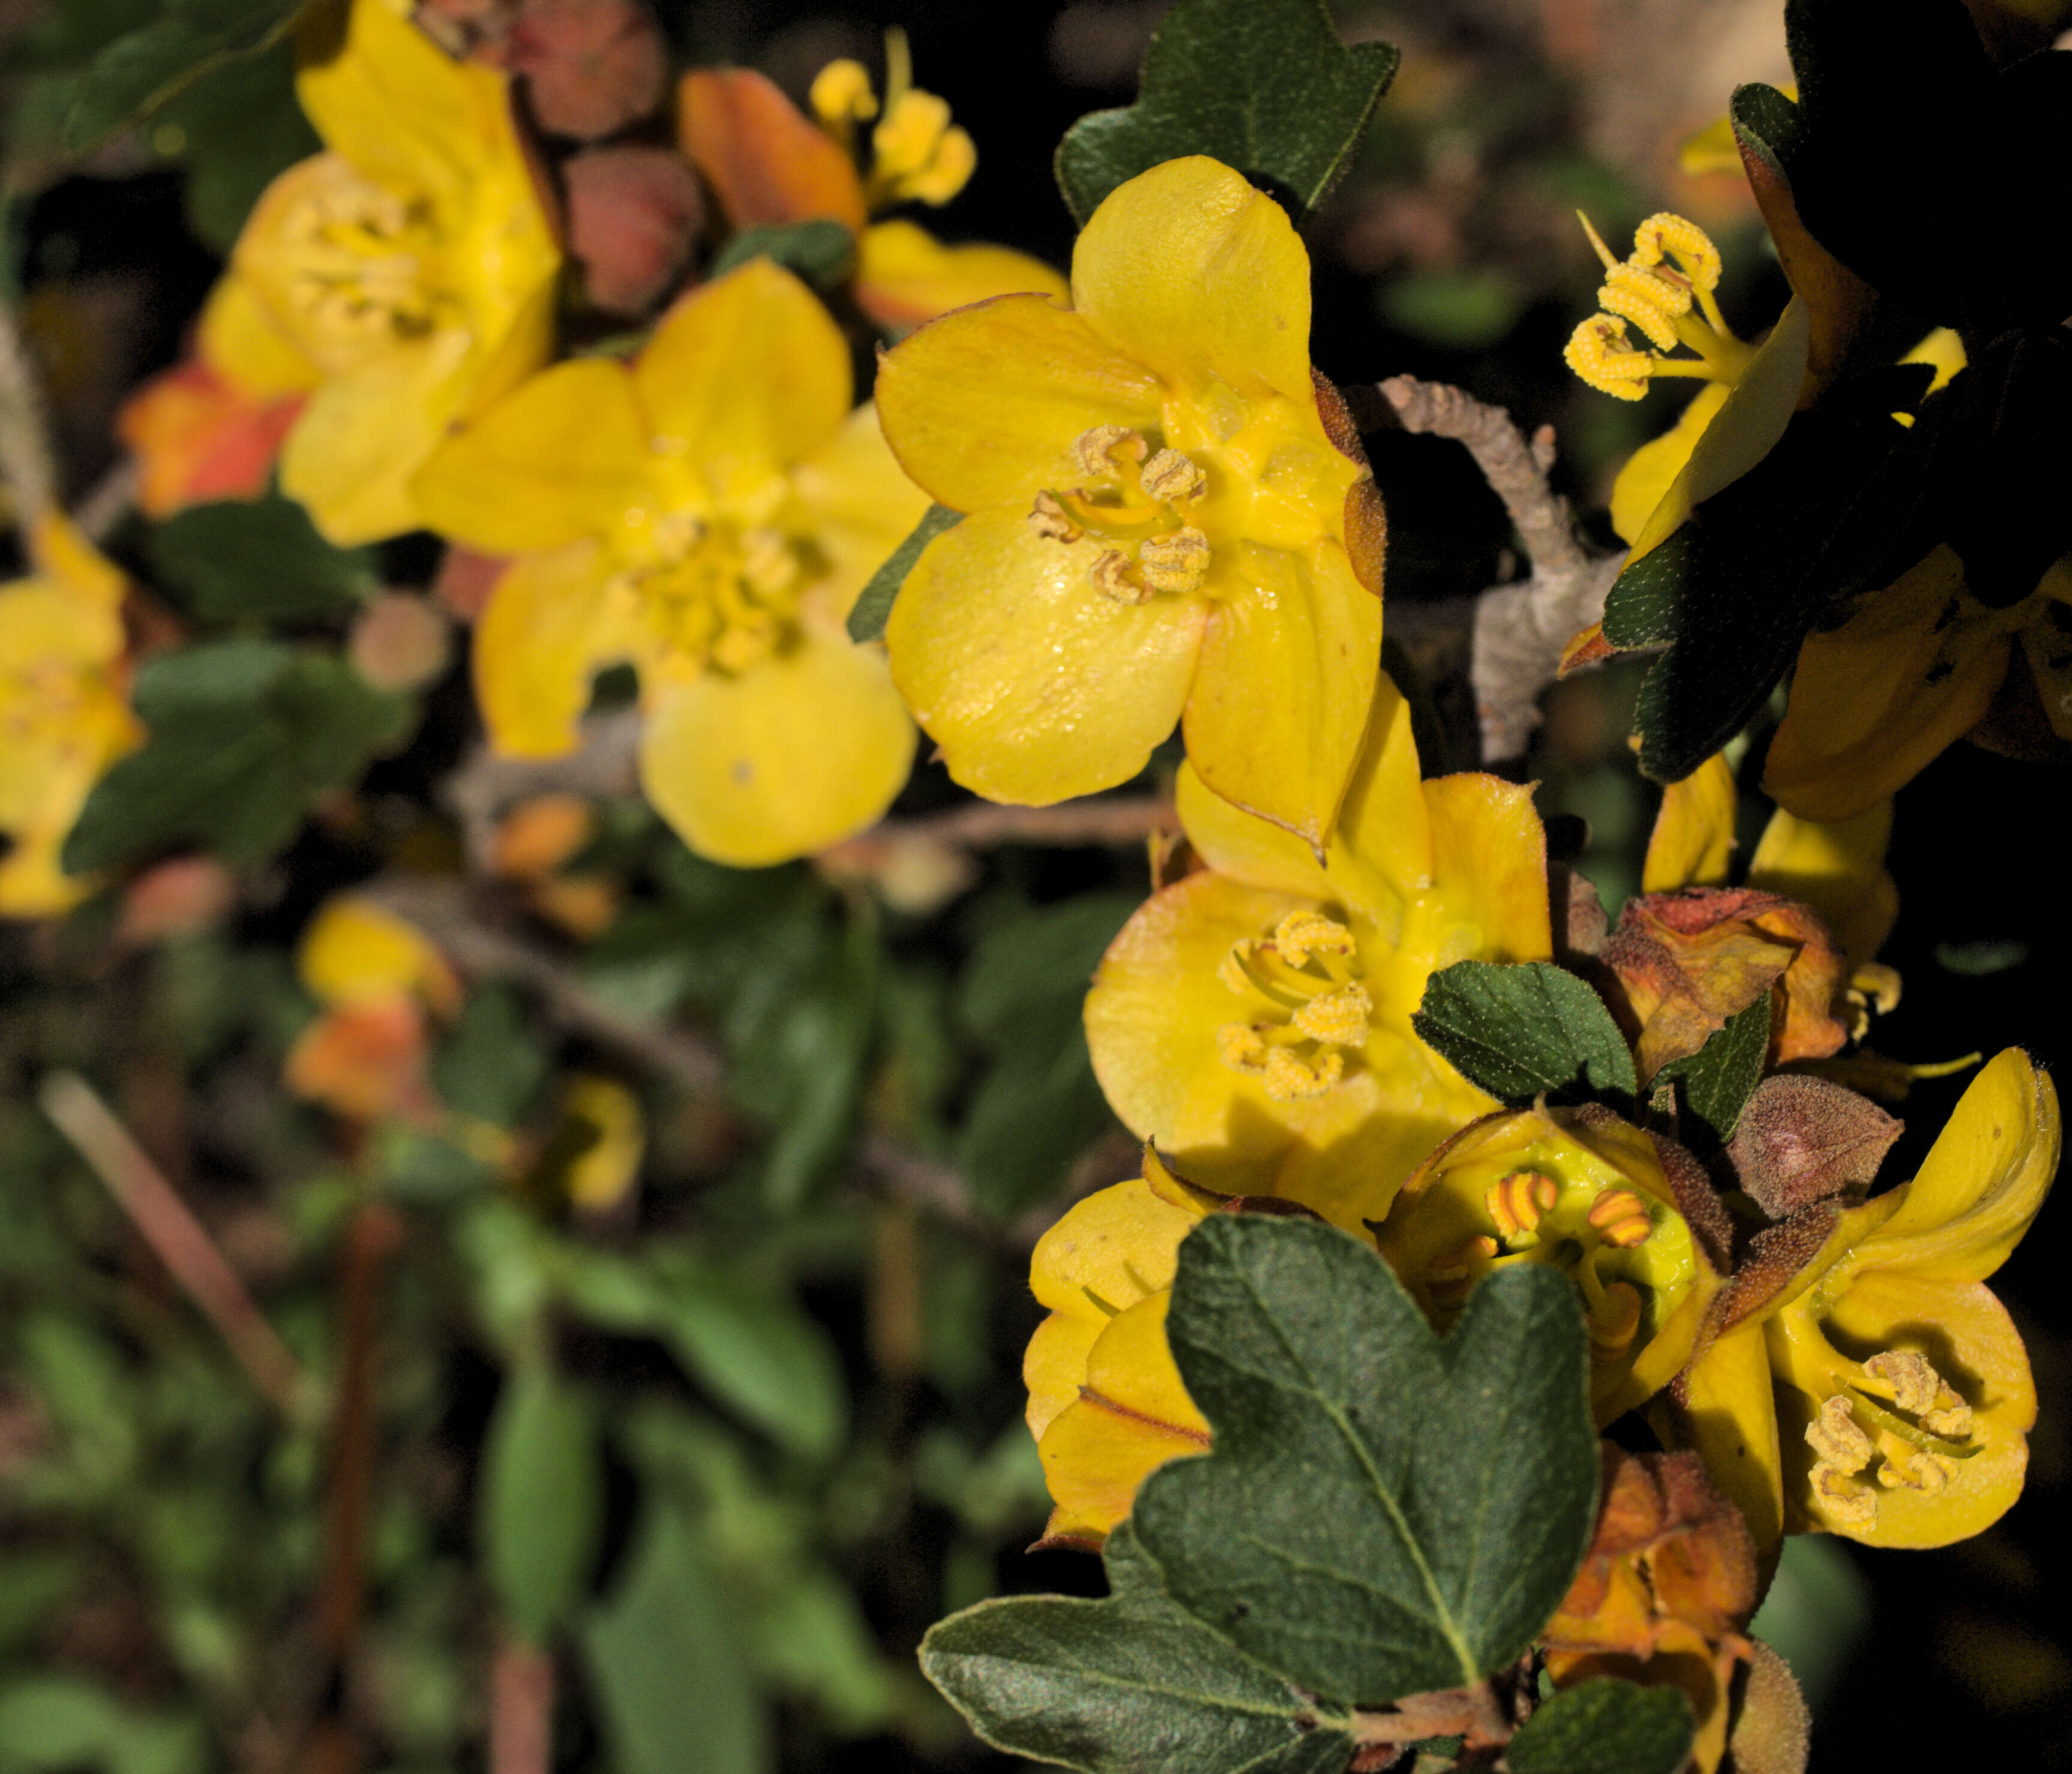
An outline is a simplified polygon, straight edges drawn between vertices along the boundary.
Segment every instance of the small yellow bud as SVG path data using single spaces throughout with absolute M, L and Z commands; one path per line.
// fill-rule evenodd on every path
M 827 64 L 814 78 L 809 92 L 809 102 L 813 113 L 825 128 L 839 135 L 845 134 L 853 123 L 874 118 L 879 109 L 868 71 L 855 60 L 843 58 Z

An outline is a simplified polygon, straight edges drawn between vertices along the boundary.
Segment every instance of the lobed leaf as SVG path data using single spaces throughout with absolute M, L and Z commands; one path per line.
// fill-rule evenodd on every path
M 1066 202 L 1081 227 L 1115 188 L 1158 163 L 1196 154 L 1216 158 L 1281 198 L 1299 218 L 1320 201 L 1348 165 L 1400 60 L 1394 47 L 1379 42 L 1343 45 L 1322 0 L 1181 0 L 1153 32 L 1134 105 L 1083 116 L 1067 132 L 1057 150 L 1054 170 Z
M 1585 981 L 1548 962 L 1502 964 L 1470 960 L 1459 963 L 1432 975 L 1412 1025 L 1419 1037 L 1480 1087 L 1505 1100 L 1525 1101 L 1542 1094 L 1631 1098 L 1638 1086 L 1626 1040 L 1598 995 Z
M 1537 1265 L 1499 1271 L 1477 1287 L 1452 1334 L 1438 1337 L 1387 1265 L 1345 1234 L 1314 1221 L 1217 1215 L 1182 1243 L 1167 1335 L 1190 1394 L 1215 1428 L 1213 1451 L 1161 1467 L 1141 1489 L 1132 1519 L 1174 1602 L 1248 1655 L 1313 1694 L 1365 1707 L 1473 1683 L 1519 1657 L 1552 1615 L 1579 1567 L 1593 1528 L 1599 1462 L 1587 1398 L 1587 1359 L 1580 1307 L 1566 1277 Z

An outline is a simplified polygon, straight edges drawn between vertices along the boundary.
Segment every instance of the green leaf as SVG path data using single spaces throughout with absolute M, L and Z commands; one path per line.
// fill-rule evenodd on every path
M 672 1509 L 652 1509 L 622 1588 L 585 1631 L 584 1652 L 618 1774 L 761 1774 L 772 1760 L 763 1711 L 709 1559 L 690 1528 Z
M 514 1127 L 543 1086 L 549 1067 L 549 1057 L 535 1036 L 518 996 L 507 988 L 488 986 L 472 992 L 457 1029 L 433 1061 L 433 1080 L 442 1098 L 453 1108 L 504 1127 Z
M 1144 1484 L 1132 1518 L 1173 1599 L 1259 1661 L 1312 1693 L 1363 1707 L 1474 1683 L 1521 1655 L 1561 1599 L 1586 1550 L 1594 1525 L 1598 1467 L 1581 1313 L 1571 1283 L 1538 1265 L 1497 1271 L 1476 1287 L 1452 1333 L 1439 1338 L 1382 1259 L 1342 1232 L 1313 1221 L 1215 1215 L 1182 1243 L 1167 1333 L 1187 1390 L 1215 1431 L 1210 1454 L 1167 1464 Z
M 1322 0 L 1181 0 L 1155 31 L 1146 55 L 1136 105 L 1083 116 L 1066 134 L 1056 154 L 1055 170 L 1066 202 L 1083 228 L 1106 196 L 1123 183 L 1162 162 L 1198 154 L 1218 159 L 1286 201 L 1298 218 L 1318 204 L 1348 165 L 1398 64 L 1399 51 L 1384 43 L 1342 45 Z
M 980 1205 L 990 1213 L 1009 1216 L 1057 1189 L 1071 1162 L 1112 1119 L 1092 1072 L 1082 1010 L 1088 984 L 1104 951 L 1138 903 L 1126 895 L 1096 892 L 1013 917 L 997 926 L 976 945 L 959 986 L 958 1020 L 991 1053 L 991 1062 L 973 1093 L 956 1151 Z
M 63 133 L 65 147 L 74 153 L 90 147 L 124 125 L 158 108 L 212 69 L 239 58 L 257 54 L 282 40 L 306 8 L 309 0 L 167 0 L 150 23 L 118 38 L 102 49 L 78 80 Z
M 1526 1101 L 1539 1094 L 1630 1098 L 1638 1088 L 1630 1052 L 1621 1031 L 1597 994 L 1587 983 L 1550 963 L 1503 964 L 1466 960 L 1432 975 L 1412 1024 L 1419 1037 L 1479 1086 L 1506 1100 Z
M 50 1774 L 73 1774 L 88 1768 L 105 1774 L 198 1774 L 208 1759 L 203 1733 L 189 1720 L 133 1713 L 98 1685 L 67 1674 L 21 1677 L 0 1688 L 0 1766 L 9 1771 L 50 1771 Z
M 874 573 L 861 592 L 848 617 L 848 630 L 852 639 L 860 643 L 882 639 L 898 592 L 928 544 L 962 520 L 963 515 L 940 504 L 932 504 L 912 532 Z
M 843 279 L 853 258 L 854 240 L 848 228 L 837 220 L 821 219 L 790 224 L 750 227 L 734 236 L 715 257 L 707 273 L 709 278 L 719 277 L 758 257 L 763 257 L 824 290 Z
M 586 1399 L 542 1364 L 518 1366 L 508 1377 L 487 1431 L 479 1497 L 479 1530 L 487 1574 L 508 1626 L 529 1644 L 545 1645 L 581 1599 L 596 1556 L 603 1525 L 603 1484 L 595 1416 Z
M 1538 1709 L 1513 1737 L 1504 1754 L 1511 1774 L 1677 1774 L 1689 1755 L 1694 1730 L 1690 1702 L 1677 1688 L 1662 1686 L 1645 1687 L 1624 1680 L 1597 1677 L 1560 1693 Z
M 262 54 L 219 66 L 167 103 L 160 113 L 160 125 L 175 128 L 184 140 L 179 151 L 186 169 L 186 201 L 189 223 L 201 240 L 227 257 L 257 199 L 272 179 L 288 166 L 321 150 L 323 145 L 299 107 L 294 89 L 294 55 L 284 43 Z
M 298 651 L 274 640 L 240 638 L 204 643 L 154 659 L 139 672 L 134 696 L 137 712 L 150 733 L 147 744 L 115 765 L 96 786 L 67 841 L 64 863 L 69 873 L 92 872 L 186 840 L 205 844 L 231 864 L 263 860 L 291 842 L 313 802 L 354 780 L 373 758 L 404 744 L 415 724 L 416 706 L 410 698 L 373 690 L 335 654 Z
M 1349 1723 L 1227 1642 L 1166 1595 L 1127 1522 L 1110 1535 L 1104 1554 L 1113 1594 L 1104 1601 L 1040 1596 L 991 1599 L 937 1624 L 923 1641 L 921 1668 L 986 1743 L 1001 1750 L 1097 1774 L 1339 1774 L 1355 1749 Z
M 148 553 L 155 580 L 181 596 L 191 613 L 206 621 L 253 618 L 293 621 L 335 615 L 352 609 L 373 592 L 377 581 L 371 550 L 335 548 L 318 533 L 301 504 L 276 495 L 261 500 L 220 502 L 188 507 L 154 527 L 149 539 Z
M 1769 1049 L 1772 1004 L 1767 992 L 1716 1030 L 1698 1053 L 1663 1066 L 1651 1082 L 1653 1086 L 1681 1079 L 1684 1119 L 1679 1124 L 1684 1143 L 1703 1153 L 1724 1146 L 1732 1136 L 1744 1107 L 1760 1082 Z

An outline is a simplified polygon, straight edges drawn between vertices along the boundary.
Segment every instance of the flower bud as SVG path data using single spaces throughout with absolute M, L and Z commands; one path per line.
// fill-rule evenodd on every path
M 586 294 L 592 305 L 610 314 L 629 316 L 640 313 L 668 290 L 689 257 L 692 240 L 701 225 L 703 206 L 696 176 L 684 159 L 668 150 L 653 147 L 609 147 L 578 153 L 563 167 L 566 186 L 569 248 L 583 269 Z

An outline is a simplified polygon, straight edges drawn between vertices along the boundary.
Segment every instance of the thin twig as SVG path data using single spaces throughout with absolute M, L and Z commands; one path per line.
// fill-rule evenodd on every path
M 556 1673 L 551 1652 L 508 1637 L 498 1645 L 492 1663 L 488 1774 L 549 1774 L 552 1764 L 552 1729 Z
M 162 1173 L 86 1082 L 72 1072 L 58 1072 L 46 1077 L 37 1094 L 44 1112 L 102 1181 L 177 1283 L 221 1333 L 232 1353 L 272 1403 L 286 1417 L 299 1415 L 314 1394 L 310 1378 L 257 1308 L 209 1235 Z
M 455 881 L 394 876 L 371 882 L 358 890 L 417 926 L 465 973 L 511 982 L 537 993 L 550 1018 L 613 1048 L 636 1062 L 671 1079 L 693 1094 L 709 1094 L 722 1088 L 725 1066 L 717 1045 L 692 1031 L 626 1013 L 598 997 L 565 963 L 546 949 L 496 927 L 474 911 L 466 885 Z
M 72 512 L 72 524 L 88 540 L 97 543 L 105 542 L 135 504 L 142 481 L 142 466 L 135 456 L 125 455 L 107 470 L 80 499 Z
M 1474 599 L 1470 669 L 1485 763 L 1521 758 L 1541 718 L 1536 699 L 1556 676 L 1564 649 L 1576 634 L 1601 618 L 1605 597 L 1626 557 L 1597 555 L 1578 533 L 1566 501 L 1554 492 L 1547 478 L 1556 450 L 1552 427 L 1543 427 L 1529 445 L 1505 410 L 1481 403 L 1457 388 L 1399 376 L 1378 385 L 1406 429 L 1447 437 L 1463 443 L 1506 508 L 1534 567 L 1529 580 L 1491 588 Z
M 1174 802 L 1162 796 L 1108 798 L 1091 797 L 1047 807 L 1020 807 L 978 803 L 933 815 L 885 822 L 859 836 L 852 844 L 867 844 L 875 840 L 921 840 L 968 851 L 1013 844 L 1055 848 L 1120 846 L 1140 843 L 1153 832 L 1179 829 Z
M 55 501 L 58 476 L 47 407 L 39 377 L 19 329 L 18 317 L 11 303 L 0 298 L 0 477 L 13 501 L 15 517 L 23 532 Z
M 629 708 L 591 717 L 583 724 L 582 744 L 577 749 L 558 757 L 541 758 L 508 758 L 481 747 L 444 783 L 441 796 L 461 823 L 464 849 L 471 870 L 480 874 L 491 872 L 497 820 L 508 807 L 536 795 L 560 791 L 599 799 L 627 795 L 635 789 L 641 717 L 637 709 Z

